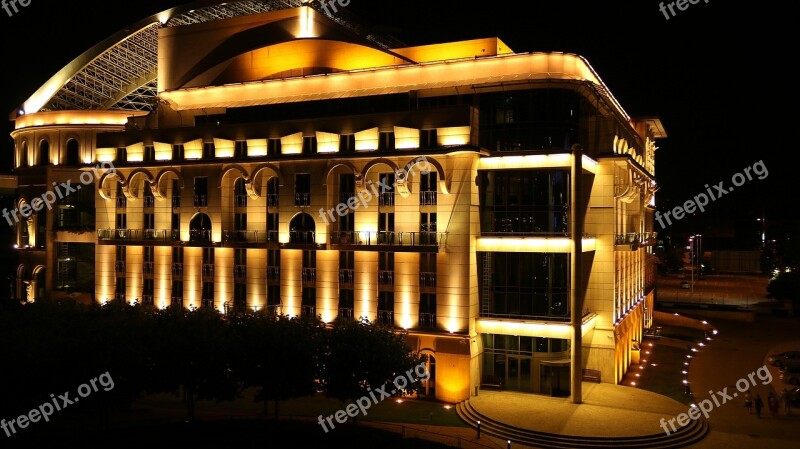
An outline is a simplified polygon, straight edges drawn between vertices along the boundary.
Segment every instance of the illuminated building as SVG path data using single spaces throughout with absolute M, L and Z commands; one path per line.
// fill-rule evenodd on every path
M 465 399 L 478 387 L 502 382 L 507 389 L 553 394 L 575 391 L 584 369 L 599 371 L 603 382 L 618 382 L 637 355 L 635 348 L 651 320 L 654 283 L 652 262 L 655 140 L 667 136 L 658 118 L 631 119 L 583 57 L 560 53 L 515 53 L 497 37 L 408 48 L 383 37 L 357 35 L 346 23 L 297 2 L 244 1 L 169 10 L 145 20 L 84 53 L 40 88 L 12 117 L 19 207 L 43 195 L 54 182 L 78 184 L 88 170 L 97 179 L 31 216 L 16 228 L 20 258 L 17 295 L 23 301 L 68 295 L 99 303 L 115 299 L 156 307 L 268 310 L 293 316 L 317 314 L 326 322 L 363 317 L 407 330 L 410 346 L 435 360 L 435 374 L 425 392 L 450 403 Z M 100 163 L 113 164 L 114 170 L 93 169 Z

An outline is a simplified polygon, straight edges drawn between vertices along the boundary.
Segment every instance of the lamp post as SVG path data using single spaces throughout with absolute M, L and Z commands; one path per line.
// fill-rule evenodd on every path
M 690 251 L 690 257 L 691 277 L 691 291 L 693 294 L 694 288 L 694 236 L 689 237 Z
M 477 422 L 477 439 L 480 439 L 481 431 L 481 423 L 479 419 Z

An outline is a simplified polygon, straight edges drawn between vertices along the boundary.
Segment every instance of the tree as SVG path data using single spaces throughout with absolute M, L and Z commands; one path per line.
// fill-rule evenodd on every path
M 786 302 L 790 302 L 796 317 L 800 311 L 800 273 L 794 271 L 789 272 L 782 272 L 771 279 L 767 287 L 768 297 Z

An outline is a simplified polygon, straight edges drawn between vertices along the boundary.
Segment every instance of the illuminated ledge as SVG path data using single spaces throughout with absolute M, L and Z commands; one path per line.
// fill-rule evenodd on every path
M 473 59 L 466 59 L 359 70 L 321 75 L 168 91 L 159 92 L 159 96 L 170 104 L 174 110 L 182 110 L 224 107 L 233 108 L 281 103 L 405 93 L 413 90 L 460 87 L 534 80 L 556 80 L 585 81 L 599 86 L 608 91 L 605 85 L 588 62 L 579 55 L 559 53 L 533 53 L 529 54 L 515 54 Z M 609 92 L 609 98 L 622 116 L 629 120 L 629 116 Z
M 572 242 L 571 238 L 561 237 L 477 237 L 476 250 L 479 252 L 509 252 L 532 253 L 572 253 Z M 583 252 L 590 252 L 595 251 L 596 245 L 596 238 L 582 238 Z
M 33 113 L 24 115 L 17 118 L 15 122 L 15 130 L 31 127 L 62 125 L 100 125 L 123 126 L 127 123 L 129 117 L 135 117 L 148 115 L 148 111 L 123 111 L 119 110 L 107 111 L 84 110 L 80 111 L 52 111 Z
M 569 153 L 561 153 L 559 154 L 541 154 L 523 155 L 491 157 L 483 158 L 479 160 L 478 170 L 526 169 L 547 168 L 570 168 L 574 157 Z M 593 174 L 596 174 L 597 166 L 597 162 L 586 155 L 582 156 L 583 169 Z
M 571 327 L 569 323 L 557 322 L 533 321 L 487 318 L 478 318 L 476 321 L 476 332 L 483 334 L 491 334 L 554 338 L 571 340 Z M 591 314 L 584 317 L 582 323 L 582 336 L 585 336 L 587 332 L 594 329 L 597 319 L 597 314 Z

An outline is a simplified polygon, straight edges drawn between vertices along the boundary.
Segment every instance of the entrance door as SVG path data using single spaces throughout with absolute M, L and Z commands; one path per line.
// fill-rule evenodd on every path
M 507 389 L 516 391 L 531 392 L 532 390 L 532 363 L 531 359 L 527 357 L 507 356 L 506 375 L 506 380 L 505 384 Z

